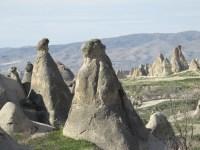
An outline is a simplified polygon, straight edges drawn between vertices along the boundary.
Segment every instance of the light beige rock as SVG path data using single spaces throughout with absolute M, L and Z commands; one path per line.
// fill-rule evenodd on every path
M 157 112 L 155 113 L 150 116 L 150 120 L 149 121 L 146 125 L 146 129 L 147 127 L 153 135 L 157 138 L 166 143 L 171 142 L 175 139 L 175 134 L 171 125 L 168 121 L 164 114 L 160 112 Z
M 160 54 L 153 63 L 149 70 L 149 76 L 153 76 L 160 77 L 170 75 L 172 73 L 171 66 L 171 65 L 168 59 L 166 58 L 164 58 L 163 54 Z
M 62 125 L 66 121 L 68 114 L 69 109 L 71 104 L 72 96 L 69 89 L 65 83 L 58 69 L 56 64 L 51 56 L 48 51 L 48 46 L 49 40 L 47 39 L 42 39 L 38 44 L 37 56 L 35 61 L 32 75 L 31 86 L 31 90 L 34 94 L 35 99 L 32 100 L 42 99 L 42 101 L 43 101 L 47 111 L 50 124 L 57 127 Z
M 183 71 L 188 69 L 189 67 L 188 63 L 184 56 L 182 52 L 182 46 L 180 45 L 174 49 L 173 52 L 171 59 L 172 68 L 172 72 L 178 72 Z
M 195 111 L 193 112 L 192 113 L 192 117 L 196 119 L 200 119 L 200 100 L 199 100 Z
M 20 101 L 21 100 L 25 98 L 25 94 L 21 86 L 17 81 L 10 78 L 4 76 L 0 74 L 0 109 L 6 102 L 11 101 L 15 103 L 19 103 Z
M 105 150 L 150 150 L 149 138 L 149 134 L 146 129 L 142 121 L 138 115 L 133 108 L 130 101 L 127 97 L 119 81 L 118 80 L 109 58 L 105 52 L 105 47 L 100 40 L 96 39 L 85 43 L 82 48 L 83 56 L 83 63 L 77 75 L 75 93 L 72 103 L 71 109 L 63 131 L 64 136 L 70 137 L 76 139 L 83 139 L 91 142 L 96 144 L 101 148 Z
M 0 128 L 0 149 L 3 150 L 27 150 L 27 148 L 23 147 L 18 144 L 17 143 L 17 142 L 12 139 L 9 135 Z
M 200 70 L 200 66 L 198 62 L 198 60 L 194 59 L 192 59 L 191 63 L 189 65 L 189 70 L 194 71 L 199 71 Z
M 7 102 L 2 108 L 0 111 L 0 127 L 10 135 L 14 135 L 16 133 L 20 133 L 30 136 L 34 134 L 44 133 L 52 131 L 54 128 L 48 125 L 47 125 L 29 120 L 22 111 L 19 106 L 11 102 Z

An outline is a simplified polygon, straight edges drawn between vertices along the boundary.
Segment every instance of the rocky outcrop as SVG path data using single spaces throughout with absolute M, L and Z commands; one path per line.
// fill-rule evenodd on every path
M 142 121 L 138 115 L 133 108 L 130 101 L 127 97 L 116 75 L 111 62 L 109 58 L 105 52 L 105 47 L 100 40 L 96 39 L 85 43 L 82 48 L 84 58 L 83 63 L 77 75 L 76 83 L 75 92 L 70 113 L 63 130 L 63 134 L 68 137 L 76 139 L 83 139 L 94 143 L 101 148 L 107 150 L 131 150 L 150 149 L 148 143 L 148 139 L 149 135 Z
M 192 117 L 196 119 L 200 119 L 200 100 L 199 100 L 195 111 L 192 113 Z
M 182 52 L 182 46 L 180 45 L 174 49 L 173 52 L 171 59 L 172 68 L 172 72 L 178 72 L 186 70 L 189 68 L 188 63 L 184 56 Z
M 134 68 L 132 72 L 132 77 L 135 78 L 142 76 L 147 76 L 148 72 L 148 66 L 146 65 L 141 64 L 138 68 Z
M 157 112 L 155 113 L 150 116 L 150 120 L 149 121 L 146 125 L 146 128 L 149 129 L 152 134 L 157 138 L 167 144 L 168 144 L 169 147 L 173 147 L 176 146 L 175 141 L 176 143 L 175 138 L 175 134 L 171 125 L 168 121 L 164 114 L 160 112 Z
M 0 149 L 3 150 L 27 150 L 27 148 L 23 147 L 18 144 L 17 143 L 17 142 L 12 139 L 5 131 L 2 131 L 4 130 L 0 128 Z
M 22 111 L 19 106 L 11 102 L 7 102 L 2 108 L 0 111 L 0 127 L 10 135 L 12 135 L 15 133 L 21 133 L 30 136 L 34 134 L 45 133 L 53 130 L 54 128 L 48 125 L 47 125 L 29 120 Z
M 72 95 L 69 89 L 65 83 L 58 69 L 56 64 L 48 51 L 49 50 L 48 46 L 49 40 L 47 39 L 43 39 L 38 43 L 37 50 L 37 56 L 34 65 L 31 82 L 31 92 L 29 97 L 38 105 L 42 105 L 42 101 L 47 111 L 48 119 L 50 124 L 57 127 L 61 125 L 66 121 L 71 103 Z
M 31 62 L 28 62 L 25 69 L 22 81 L 22 84 L 25 90 L 27 96 L 30 90 L 31 79 L 32 75 L 33 65 Z
M 163 54 L 160 54 L 153 63 L 149 70 L 149 76 L 158 76 L 156 77 L 162 76 L 166 76 L 171 74 L 172 73 L 171 69 L 171 65 L 168 59 L 166 58 L 164 58 Z
M 56 62 L 58 68 L 65 82 L 68 86 L 71 84 L 74 79 L 74 75 L 72 71 L 70 69 L 60 62 Z
M 21 84 L 21 80 L 19 76 L 19 74 L 16 67 L 11 67 L 9 71 L 8 77 L 12 79 L 17 81 L 17 82 Z
M 25 95 L 23 90 L 21 86 L 17 81 L 10 78 L 4 76 L 0 74 L 0 109 L 6 102 L 11 101 L 15 103 L 19 103 L 21 100 L 25 98 Z
M 192 59 L 191 63 L 189 65 L 189 70 L 192 71 L 199 71 L 200 69 L 200 64 L 199 64 L 197 59 Z

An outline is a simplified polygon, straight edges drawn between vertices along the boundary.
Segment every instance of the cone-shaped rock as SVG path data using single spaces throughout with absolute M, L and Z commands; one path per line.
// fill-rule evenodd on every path
M 164 114 L 160 112 L 155 112 L 157 113 L 152 114 L 149 121 L 146 126 L 146 128 L 150 129 L 152 134 L 157 138 L 165 142 L 170 142 L 168 141 L 172 140 L 171 143 L 174 140 L 175 136 L 175 134 L 171 125 L 168 121 Z
M 182 52 L 182 48 L 180 45 L 174 49 L 171 59 L 172 68 L 172 72 L 179 72 L 185 70 L 187 70 L 189 68 L 188 63 L 184 56 Z
M 24 148 L 18 144 L 15 142 L 17 141 L 15 141 L 4 131 L 0 128 L 0 149 L 3 150 L 26 150 L 28 149 Z
M 10 78 L 4 76 L 0 74 L 0 109 L 7 101 L 11 101 L 15 103 L 19 103 L 20 101 L 21 100 L 25 98 L 25 96 L 22 86 L 17 81 Z
M 68 113 L 71 103 L 72 96 L 69 89 L 65 83 L 58 69 L 56 64 L 51 56 L 48 51 L 49 50 L 48 46 L 49 40 L 47 39 L 43 39 L 38 43 L 37 50 L 37 57 L 35 61 L 32 75 L 31 86 L 31 91 L 36 95 L 32 97 L 39 98 L 41 98 L 43 101 L 49 116 L 49 121 L 51 125 L 58 126 L 65 122 L 68 115 Z M 34 102 L 34 98 L 32 98 L 33 100 Z
M 68 85 L 72 84 L 71 83 L 74 79 L 74 75 L 72 71 L 62 63 L 60 62 L 56 62 L 56 63 L 61 74 L 64 80 L 67 84 Z
M 148 134 L 142 121 L 137 114 L 133 108 L 124 91 L 116 75 L 111 62 L 109 58 L 105 52 L 105 47 L 100 40 L 96 39 L 85 43 L 82 48 L 83 55 L 84 61 L 77 75 L 75 91 L 75 94 L 72 102 L 72 106 L 67 120 L 65 126 L 62 133 L 66 136 L 77 139 L 82 139 L 87 140 L 96 144 L 101 148 L 108 150 L 138 150 L 140 146 L 139 142 L 147 140 Z
M 9 71 L 8 77 L 9 77 L 14 80 L 15 80 L 21 84 L 21 80 L 19 76 L 19 74 L 17 70 L 17 67 L 11 67 Z
M 7 102 L 2 108 L 0 111 L 0 127 L 9 134 L 11 135 L 15 133 L 25 133 L 26 135 L 30 135 L 38 133 L 44 133 L 50 131 L 52 131 L 54 128 L 50 126 L 29 120 L 22 111 L 19 106 L 11 102 Z
M 160 54 L 153 63 L 149 70 L 149 75 L 152 76 L 166 76 L 171 74 L 172 73 L 171 69 L 171 65 L 168 59 L 166 58 L 164 58 L 163 54 Z
M 31 62 L 28 62 L 25 69 L 22 81 L 23 86 L 25 90 L 26 94 L 28 94 L 30 90 L 31 79 L 32 75 L 33 65 Z
M 194 71 L 199 71 L 200 69 L 200 64 L 199 66 L 198 60 L 192 59 L 191 63 L 189 65 L 189 70 Z

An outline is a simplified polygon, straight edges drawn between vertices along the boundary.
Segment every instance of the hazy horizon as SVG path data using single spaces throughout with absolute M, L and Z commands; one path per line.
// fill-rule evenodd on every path
M 48 37 L 51 41 L 50 45 L 71 43 L 80 41 L 84 41 L 93 38 L 105 38 L 141 33 L 175 33 L 185 31 L 200 31 L 200 22 L 199 18 L 200 14 L 200 9 L 198 8 L 200 1 L 196 0 L 161 0 L 163 1 L 155 0 L 112 0 L 108 1 L 102 0 L 92 0 L 94 1 L 86 0 L 50 0 L 52 1 L 44 0 L 3 0 L 0 6 L 1 26 L 0 31 L 1 35 L 0 40 L 0 47 L 13 47 L 30 46 L 35 45 L 37 41 L 43 37 Z

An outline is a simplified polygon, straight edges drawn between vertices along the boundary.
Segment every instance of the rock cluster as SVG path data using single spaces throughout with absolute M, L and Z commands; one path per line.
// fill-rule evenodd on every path
M 200 69 L 200 65 L 197 59 L 192 59 L 191 63 L 189 65 L 189 70 L 194 71 L 199 71 Z
M 48 46 L 49 40 L 47 39 L 43 39 L 38 43 L 37 50 L 37 56 L 34 65 L 31 82 L 31 96 L 30 96 L 32 101 L 38 101 L 37 104 L 39 105 L 43 105 L 43 102 L 47 112 L 48 120 L 51 125 L 55 126 L 59 126 L 65 122 L 67 118 L 68 113 L 71 103 L 72 96 L 69 89 L 65 83 L 58 69 L 56 64 L 48 51 L 49 50 Z
M 173 51 L 173 53 L 171 59 L 172 68 L 172 72 L 178 72 L 183 71 L 188 69 L 189 67 L 188 63 L 184 56 L 182 52 L 182 46 L 180 45 L 176 47 Z
M 54 129 L 53 127 L 29 120 L 22 111 L 19 105 L 17 105 L 11 102 L 7 102 L 2 108 L 0 111 L 0 127 L 9 134 L 12 135 L 15 133 L 22 133 L 26 135 L 32 135 L 38 133 L 43 133 L 51 131 Z
M 163 54 L 160 54 L 156 59 L 151 66 L 151 68 L 149 70 L 149 76 L 164 76 L 168 75 L 172 73 L 171 69 L 171 65 L 168 59 L 166 58 L 164 58 Z

